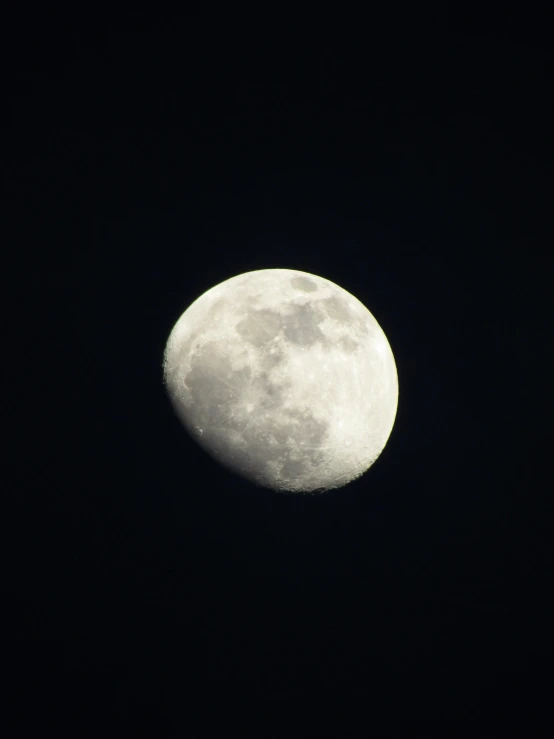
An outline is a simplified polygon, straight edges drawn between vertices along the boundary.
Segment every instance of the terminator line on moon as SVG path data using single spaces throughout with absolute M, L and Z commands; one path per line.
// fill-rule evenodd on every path
M 341 487 L 364 473 L 380 455 L 392 431 L 398 403 L 398 378 L 393 354 L 385 334 L 369 310 L 350 293 L 325 278 L 294 270 L 264 269 L 237 275 L 208 290 L 181 315 L 168 338 L 164 358 L 164 382 L 175 411 L 192 437 L 216 460 L 255 484 L 283 492 L 310 493 Z

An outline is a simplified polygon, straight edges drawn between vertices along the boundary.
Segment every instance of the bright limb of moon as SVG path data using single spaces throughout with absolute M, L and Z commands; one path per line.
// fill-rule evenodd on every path
M 340 487 L 363 474 L 376 460 L 387 443 L 394 424 L 398 401 L 398 378 L 393 353 L 384 332 L 368 309 L 354 296 L 327 279 L 297 270 L 269 269 L 243 273 L 225 281 L 204 293 L 180 316 L 168 338 L 164 356 L 164 382 L 173 407 L 190 435 L 216 460 L 254 483 L 282 492 L 307 493 Z

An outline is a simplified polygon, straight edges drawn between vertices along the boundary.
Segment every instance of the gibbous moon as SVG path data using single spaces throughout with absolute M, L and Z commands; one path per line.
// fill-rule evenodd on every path
M 368 309 L 354 296 L 327 279 L 297 270 L 265 269 L 241 274 L 225 281 L 204 293 L 180 316 L 167 341 L 164 358 L 164 382 L 173 407 L 190 435 L 216 460 L 253 483 L 281 492 L 310 493 L 341 487 L 364 473 L 380 455 L 392 431 L 398 404 L 398 378 L 393 354 L 384 332 Z

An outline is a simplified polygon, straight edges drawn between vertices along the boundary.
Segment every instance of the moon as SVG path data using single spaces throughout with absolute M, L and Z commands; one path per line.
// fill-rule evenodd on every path
M 167 340 L 163 363 L 164 384 L 175 412 L 195 441 L 218 462 L 256 485 L 285 493 L 316 493 L 340 487 L 361 476 L 378 459 L 393 429 L 398 403 L 398 377 L 393 353 L 383 330 L 368 309 L 350 293 L 324 277 L 289 269 L 262 269 L 234 276 L 210 289 L 193 302 L 178 319 Z

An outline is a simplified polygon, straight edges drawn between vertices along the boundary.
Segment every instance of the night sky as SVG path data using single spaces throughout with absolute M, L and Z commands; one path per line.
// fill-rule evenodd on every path
M 543 22 L 508 14 L 498 22 L 426 17 L 355 19 L 217 15 L 89 15 L 80 8 L 67 15 L 53 12 L 9 18 L 2 26 L 3 129 L 2 218 L 9 344 L 3 406 L 9 445 L 4 447 L 3 588 L 9 623 L 4 667 L 9 681 L 2 737 L 232 737 L 547 736 L 551 727 L 552 637 L 550 618 L 552 505 L 550 400 L 546 388 L 552 377 L 552 159 L 554 56 Z M 399 376 L 399 408 L 391 437 L 381 457 L 365 475 L 344 488 L 319 496 L 280 495 L 253 486 L 220 467 L 189 438 L 174 414 L 162 384 L 163 349 L 176 319 L 205 290 L 244 271 L 276 267 L 307 271 L 331 280 L 361 299 L 381 324 L 393 349 Z

